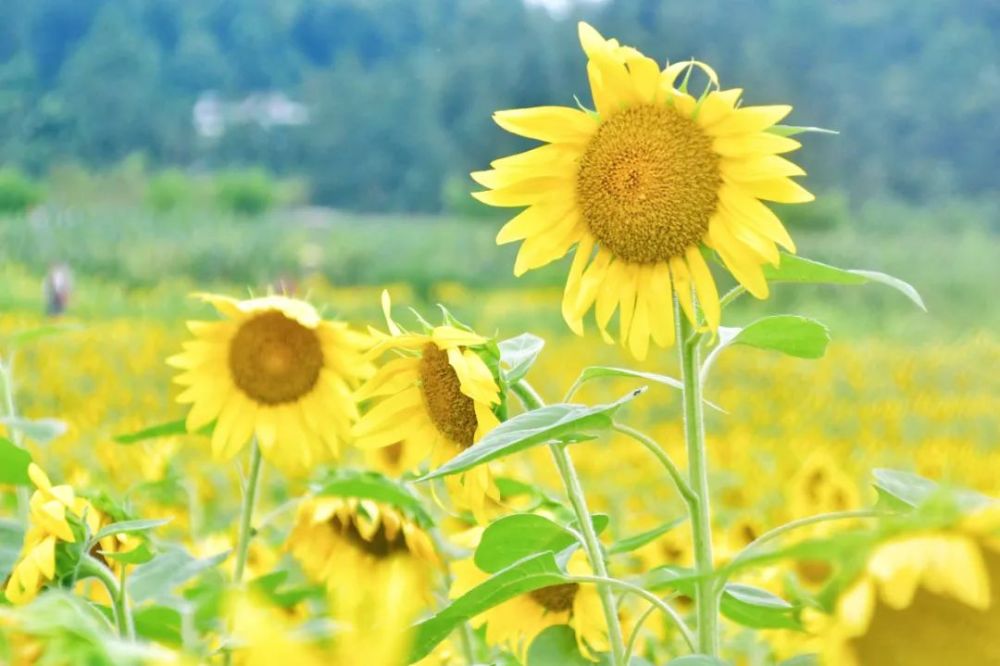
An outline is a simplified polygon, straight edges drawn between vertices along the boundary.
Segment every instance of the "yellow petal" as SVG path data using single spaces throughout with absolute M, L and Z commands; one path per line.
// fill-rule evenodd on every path
M 766 180 L 757 180 L 744 183 L 741 186 L 747 193 L 757 198 L 782 203 L 804 203 L 812 201 L 816 198 L 809 192 L 797 183 L 788 178 L 775 178 Z
M 745 106 L 737 109 L 715 123 L 708 126 L 710 135 L 717 136 L 760 132 L 774 125 L 788 115 L 793 108 L 788 105 L 771 105 L 767 106 Z
M 567 107 L 553 106 L 542 106 L 530 108 L 495 111 L 493 118 L 498 125 L 509 132 L 530 138 L 552 143 L 580 143 L 586 141 L 596 129 L 596 123 L 583 111 Z
M 719 328 L 721 317 L 721 311 L 719 298 L 714 279 L 699 249 L 692 247 L 686 251 L 687 265 L 693 280 L 698 301 L 710 330 L 715 331 Z

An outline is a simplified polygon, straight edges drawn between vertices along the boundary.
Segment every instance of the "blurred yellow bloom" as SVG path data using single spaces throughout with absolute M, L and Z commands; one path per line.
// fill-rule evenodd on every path
M 72 487 L 65 485 L 54 486 L 41 468 L 32 462 L 29 468 L 29 475 L 36 488 L 30 500 L 29 526 L 20 555 L 5 589 L 5 595 L 12 604 L 23 604 L 33 600 L 41 588 L 56 575 L 56 546 L 58 542 L 76 543 L 77 537 L 70 521 L 71 517 L 88 528 L 91 534 L 97 533 L 105 517 L 85 499 L 77 497 Z
M 953 529 L 901 536 L 878 547 L 869 558 L 859 578 L 839 598 L 833 618 L 814 617 L 812 622 L 822 641 L 823 663 L 840 666 L 877 666 L 896 664 L 909 666 L 972 665 L 1000 664 L 1000 546 L 1000 511 L 992 507 Z
M 485 344 L 488 338 L 450 326 L 439 326 L 427 333 L 405 333 L 391 317 L 388 293 L 383 292 L 383 303 L 389 334 L 372 331 L 377 343 L 369 353 L 373 358 L 390 351 L 401 354 L 381 366 L 372 378 L 361 387 L 355 396 L 358 401 L 369 400 L 374 402 L 355 427 L 356 445 L 365 450 L 387 450 L 392 453 L 389 463 L 397 469 L 412 470 L 431 455 L 438 465 L 471 446 L 499 424 L 492 406 L 500 404 L 500 389 L 490 369 L 473 348 Z M 500 497 L 488 466 L 480 465 L 472 470 L 446 479 L 452 499 L 459 508 L 471 510 L 478 520 L 484 520 L 489 500 L 498 501 Z
M 514 268 L 516 276 L 559 259 L 576 247 L 561 308 L 571 330 L 582 335 L 584 315 L 594 306 L 599 330 L 610 340 L 607 329 L 615 310 L 619 311 L 619 339 L 639 360 L 646 356 L 650 339 L 662 347 L 674 344 L 673 294 L 688 317 L 695 324 L 692 290 L 711 330 L 719 328 L 720 304 L 715 282 L 701 250 L 704 245 L 715 250 L 735 278 L 755 297 L 766 298 L 768 287 L 761 266 L 779 263 L 777 243 L 794 252 L 794 244 L 779 219 L 761 200 L 798 204 L 814 198 L 790 177 L 805 175 L 802 169 L 779 155 L 801 147 L 797 141 L 768 131 L 792 110 L 788 105 L 740 106 L 741 89 L 720 90 L 715 72 L 701 63 L 683 62 L 661 69 L 654 60 L 604 37 L 584 22 L 579 28 L 596 113 L 565 107 L 546 106 L 495 112 L 494 121 L 509 132 L 546 143 L 539 147 L 492 162 L 492 170 L 471 174 L 487 190 L 473 195 L 488 205 L 526 208 L 499 232 L 497 243 L 523 241 Z M 696 65 L 706 72 L 715 88 L 698 99 L 686 91 L 687 76 Z
M 318 462 L 337 457 L 358 413 L 352 395 L 356 383 L 368 373 L 369 365 L 360 354 L 369 341 L 342 322 L 327 322 L 308 303 L 282 296 L 271 296 L 241 301 L 218 295 L 201 295 L 225 317 L 224 321 L 187 323 L 196 340 L 185 343 L 183 352 L 168 359 L 169 364 L 183 371 L 174 380 L 186 388 L 177 401 L 192 404 L 186 427 L 193 432 L 216 420 L 212 438 L 212 454 L 218 459 L 230 459 L 255 435 L 265 459 L 289 471 L 305 471 Z
M 489 645 L 501 647 L 515 654 L 523 662 L 533 640 L 548 627 L 563 624 L 569 625 L 574 631 L 579 649 L 583 655 L 593 659 L 593 652 L 605 652 L 609 649 L 607 629 L 599 596 L 594 586 L 575 583 L 566 583 L 541 588 L 515 597 L 471 619 L 472 627 L 486 626 L 486 640 Z M 450 595 L 456 598 L 487 579 L 488 575 L 477 568 L 472 559 L 457 562 L 453 565 L 454 581 Z M 567 568 L 569 575 L 589 576 L 593 575 L 585 554 L 579 550 L 570 558 Z

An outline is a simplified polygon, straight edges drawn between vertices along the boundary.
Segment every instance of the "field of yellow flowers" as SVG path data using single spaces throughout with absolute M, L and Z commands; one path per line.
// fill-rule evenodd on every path
M 909 316 L 888 327 L 889 311 L 863 297 L 828 324 L 788 303 L 787 292 L 810 288 L 824 312 L 835 312 L 839 290 L 888 294 L 923 314 L 928 310 L 918 288 L 873 266 L 843 268 L 805 257 L 770 203 L 801 205 L 816 198 L 797 180 L 805 171 L 783 156 L 802 146 L 797 137 L 829 131 L 782 124 L 790 105 L 744 105 L 741 88 L 724 88 L 711 66 L 694 60 L 665 65 L 581 22 L 577 27 L 594 108 L 549 106 L 496 111 L 500 128 L 541 144 L 470 174 L 486 206 L 517 209 L 495 235 L 498 245 L 517 243 L 515 277 L 551 265 L 566 268 L 557 280 L 519 287 L 429 280 L 422 270 L 369 287 L 337 288 L 321 277 L 322 247 L 300 247 L 298 278 L 271 273 L 269 288 L 192 283 L 182 274 L 142 283 L 80 275 L 70 314 L 41 317 L 32 269 L 6 264 L 0 274 L 0 575 L 0 658 L 17 666 L 143 664 L 449 666 L 739 666 L 1000 664 L 1000 515 L 997 436 L 1000 346 L 987 311 L 976 327 L 962 324 L 944 289 L 929 300 L 946 307 L 933 326 Z M 233 226 L 223 230 L 267 254 L 271 236 Z M 387 245 L 378 260 L 413 267 L 431 258 L 394 256 Z M 43 213 L 23 223 L 21 241 L 52 223 Z M 105 260 L 113 274 L 117 251 L 99 240 Z

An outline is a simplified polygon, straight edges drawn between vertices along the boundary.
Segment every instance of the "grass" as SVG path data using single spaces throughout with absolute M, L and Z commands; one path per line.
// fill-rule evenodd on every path
M 261 292 L 276 284 L 360 286 L 406 285 L 418 305 L 449 300 L 449 289 L 492 293 L 494 298 L 462 299 L 467 319 L 503 324 L 504 329 L 560 326 L 556 304 L 567 267 L 562 261 L 516 280 L 511 273 L 516 246 L 496 247 L 493 240 L 501 220 L 387 216 L 357 216 L 307 209 L 278 211 L 253 219 L 187 210 L 156 214 L 131 206 L 84 210 L 37 209 L 32 215 L 0 218 L 0 263 L 5 266 L 7 288 L 0 290 L 0 310 L 38 308 L 38 284 L 50 264 L 64 260 L 77 272 L 77 306 L 95 317 L 144 308 L 148 315 L 170 317 L 191 309 L 184 296 L 189 291 L 209 288 L 243 294 L 248 287 Z M 974 228 L 939 230 L 922 223 L 918 228 L 879 232 L 840 228 L 794 232 L 802 255 L 841 266 L 884 271 L 913 283 L 924 296 L 930 313 L 919 312 L 900 295 L 883 287 L 844 288 L 779 285 L 764 304 L 747 298 L 730 315 L 736 322 L 767 312 L 795 312 L 817 317 L 831 325 L 835 333 L 873 335 L 898 339 L 946 339 L 1000 326 L 1000 310 L 983 306 L 992 302 L 992 287 L 1000 281 L 1000 267 L 996 263 L 1000 241 L 995 233 Z M 503 295 L 511 289 L 522 296 L 513 299 Z M 337 304 L 333 308 L 348 314 L 351 308 Z

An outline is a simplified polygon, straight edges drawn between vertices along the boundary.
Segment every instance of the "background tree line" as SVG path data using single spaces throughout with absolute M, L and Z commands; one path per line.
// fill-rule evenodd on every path
M 749 103 L 790 102 L 797 106 L 790 122 L 836 128 L 841 137 L 811 137 L 801 157 L 817 190 L 836 183 L 853 202 L 875 197 L 901 199 L 918 206 L 934 200 L 964 198 L 994 201 L 1000 128 L 1000 5 L 994 0 L 704 0 L 698 3 L 655 0 L 613 0 L 555 16 L 512 0 L 14 0 L 0 8 L 0 162 L 40 175 L 57 163 L 74 162 L 102 170 L 140 151 L 153 166 L 208 170 L 258 164 L 278 174 L 305 177 L 314 202 L 353 210 L 433 212 L 465 200 L 467 172 L 523 145 L 494 126 L 489 116 L 496 109 L 539 104 L 573 104 L 574 92 L 587 101 L 583 60 L 576 40 L 575 21 L 582 17 L 661 60 L 697 57 L 715 66 L 725 84 L 745 87 Z M 230 101 L 258 92 L 281 91 L 309 108 L 308 125 L 265 128 L 242 124 L 213 139 L 197 135 L 192 124 L 192 107 L 202 93 L 212 90 Z

